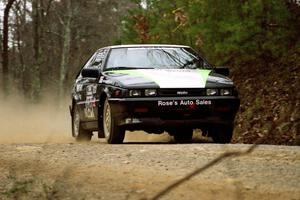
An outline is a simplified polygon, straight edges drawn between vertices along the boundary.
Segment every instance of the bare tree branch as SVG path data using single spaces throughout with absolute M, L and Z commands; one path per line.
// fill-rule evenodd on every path
M 44 33 L 51 34 L 58 36 L 59 38 L 63 38 L 63 35 L 59 33 L 52 30 L 46 30 L 48 31 L 44 31 L 46 32 Z
M 180 185 L 187 181 L 193 177 L 199 174 L 213 166 L 219 163 L 225 159 L 231 157 L 243 156 L 244 155 L 249 154 L 259 145 L 255 144 L 254 144 L 247 150 L 243 152 L 228 152 L 224 153 L 207 164 L 200 168 L 195 170 L 187 175 L 186 176 L 170 185 L 158 193 L 152 198 L 149 200 L 157 200 L 163 196 L 164 196 Z

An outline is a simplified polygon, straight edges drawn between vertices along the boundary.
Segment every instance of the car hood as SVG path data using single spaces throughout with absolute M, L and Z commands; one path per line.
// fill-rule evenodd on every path
M 131 69 L 129 70 L 115 70 L 104 72 L 105 79 L 104 82 L 120 87 L 131 88 L 147 87 L 148 88 L 194 88 L 217 87 L 229 87 L 233 86 L 232 81 L 228 78 L 219 74 L 218 74 L 211 70 L 203 69 Z

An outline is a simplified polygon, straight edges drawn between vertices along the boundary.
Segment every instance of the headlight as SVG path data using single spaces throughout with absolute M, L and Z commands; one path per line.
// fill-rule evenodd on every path
M 157 90 L 155 89 L 146 89 L 145 92 L 145 96 L 156 96 L 157 94 Z
M 218 94 L 218 89 L 207 89 L 206 92 L 207 96 L 213 96 Z
M 220 95 L 224 96 L 228 96 L 232 94 L 232 93 L 231 89 L 221 89 L 220 91 Z
M 134 97 L 141 96 L 141 91 L 139 90 L 130 90 L 129 92 L 129 96 Z

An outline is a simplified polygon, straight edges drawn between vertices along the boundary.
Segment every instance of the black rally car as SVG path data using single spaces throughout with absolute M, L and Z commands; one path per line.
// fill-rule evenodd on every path
M 191 140 L 193 135 L 193 129 L 200 128 L 204 134 L 212 137 L 216 143 L 227 143 L 231 141 L 233 130 L 233 122 L 240 103 L 237 91 L 232 81 L 226 77 L 229 73 L 228 68 L 213 68 L 200 56 L 188 46 L 172 45 L 123 45 L 102 48 L 96 51 L 81 69 L 76 79 L 72 92 L 72 103 L 70 107 L 72 122 L 72 135 L 78 140 L 91 140 L 93 130 L 98 132 L 99 139 L 105 137 L 108 143 L 122 143 L 125 135 L 125 130 L 143 130 L 150 133 L 162 133 L 166 130 L 178 142 L 187 142 Z

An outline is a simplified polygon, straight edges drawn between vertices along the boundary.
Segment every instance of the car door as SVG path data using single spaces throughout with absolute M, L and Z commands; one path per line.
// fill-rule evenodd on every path
M 93 89 L 92 85 L 95 80 L 93 80 L 90 78 L 83 77 L 81 74 L 82 69 L 90 67 L 97 54 L 97 52 L 96 51 L 89 59 L 82 68 L 78 75 L 77 76 L 73 89 L 73 98 L 75 101 L 76 105 L 80 112 L 80 117 L 81 121 L 92 121 L 95 117 L 93 110 L 89 108 L 90 104 L 88 101 L 90 101 L 90 96 L 89 98 L 87 94 L 91 94 L 90 93 Z
M 83 100 L 80 106 L 82 110 L 83 116 L 83 121 L 96 121 L 98 118 L 99 95 L 99 93 L 100 89 L 97 78 L 83 77 L 81 75 L 81 78 L 80 83 L 82 88 L 81 93 Z M 107 52 L 105 49 L 99 49 L 93 56 L 90 62 L 89 62 L 82 68 L 95 68 L 101 70 L 102 65 Z

